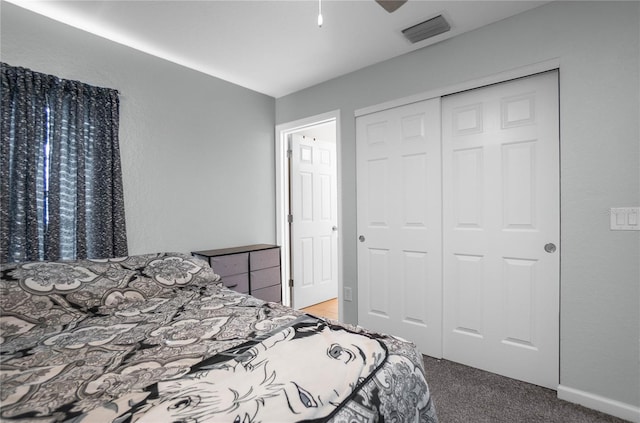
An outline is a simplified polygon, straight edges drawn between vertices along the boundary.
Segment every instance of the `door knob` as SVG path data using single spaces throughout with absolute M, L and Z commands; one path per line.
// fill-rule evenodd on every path
M 333 226 L 332 228 L 332 232 L 333 230 L 334 232 L 338 230 L 337 226 Z
M 544 250 L 548 253 L 552 253 L 556 251 L 556 245 L 553 243 L 548 243 L 544 246 Z
M 364 242 L 365 241 L 365 237 L 362 235 L 360 235 L 358 239 L 359 239 L 360 242 Z

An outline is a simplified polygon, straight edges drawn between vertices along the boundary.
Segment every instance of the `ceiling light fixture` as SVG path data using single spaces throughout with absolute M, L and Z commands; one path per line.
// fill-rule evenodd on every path
M 322 11 L 321 2 L 323 0 L 318 0 L 318 5 L 319 9 L 318 20 L 317 18 L 318 27 L 322 27 L 323 21 Z

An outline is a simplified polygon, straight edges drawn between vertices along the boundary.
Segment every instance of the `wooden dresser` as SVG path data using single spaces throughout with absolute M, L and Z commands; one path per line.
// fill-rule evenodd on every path
M 249 294 L 266 301 L 275 302 L 281 302 L 281 283 L 280 246 L 264 244 L 251 245 L 229 248 L 199 251 L 191 252 L 194 256 L 208 261 L 214 272 L 221 276 L 225 286 L 236 291 Z

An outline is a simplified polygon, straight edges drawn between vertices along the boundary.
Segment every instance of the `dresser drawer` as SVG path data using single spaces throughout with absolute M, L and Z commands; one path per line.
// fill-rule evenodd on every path
M 273 267 L 280 266 L 280 248 L 272 248 L 268 249 L 250 252 L 249 263 L 250 269 L 251 271 Z
M 252 295 L 256 297 L 265 301 L 272 302 L 281 302 L 281 285 L 275 285 L 268 287 L 259 289 L 252 291 Z
M 263 288 L 274 285 L 280 285 L 280 267 L 274 267 L 270 268 L 250 272 L 251 288 L 251 293 L 253 294 L 255 290 Z
M 238 254 L 233 254 L 220 256 L 210 257 L 210 264 L 214 272 L 222 277 L 231 275 L 235 275 L 248 272 L 248 263 L 249 253 L 242 253 Z
M 249 277 L 248 273 L 242 273 L 242 274 L 226 276 L 222 278 L 222 282 L 226 287 L 238 292 L 243 293 L 249 293 Z

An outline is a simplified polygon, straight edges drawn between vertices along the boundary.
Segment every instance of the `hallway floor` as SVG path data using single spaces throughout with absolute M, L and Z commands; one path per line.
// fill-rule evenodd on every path
M 334 320 L 338 320 L 338 300 L 339 299 L 335 298 L 330 300 L 301 309 L 301 311 L 320 317 L 323 317 Z

